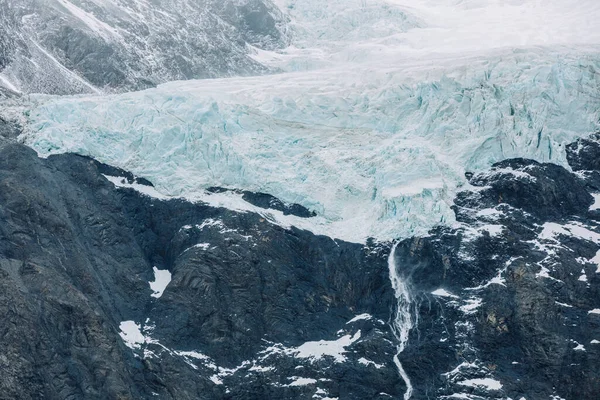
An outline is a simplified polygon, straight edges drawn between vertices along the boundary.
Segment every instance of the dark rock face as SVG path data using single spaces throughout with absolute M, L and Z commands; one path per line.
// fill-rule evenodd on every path
M 243 200 L 251 204 L 264 209 L 269 209 L 281 211 L 285 215 L 293 215 L 304 218 L 308 218 L 316 216 L 316 213 L 299 204 L 294 203 L 288 204 L 269 194 L 264 193 L 239 190 L 227 189 L 216 187 L 212 187 L 207 190 L 210 192 L 222 192 L 229 191 L 241 194 Z
M 397 248 L 396 261 L 402 274 L 410 281 L 417 301 L 418 325 L 412 330 L 408 348 L 401 355 L 402 363 L 416 385 L 414 398 L 445 397 L 481 399 L 504 398 L 546 399 L 550 398 L 595 399 L 600 391 L 600 315 L 600 215 L 588 190 L 592 171 L 576 175 L 559 166 L 518 159 L 498 163 L 488 172 L 471 177 L 470 182 L 476 189 L 460 193 L 455 200 L 455 209 L 459 225 L 455 228 L 438 228 L 428 237 L 403 241 Z M 597 135 L 569 147 L 569 162 L 577 170 L 596 168 L 600 153 Z
M 161 200 L 139 193 L 151 191 L 151 183 L 122 170 L 71 153 L 40 160 L 32 150 L 14 143 L 20 127 L 0 120 L 0 342 L 0 397 L 15 399 L 151 399 L 313 399 L 324 398 L 355 399 L 403 398 L 407 388 L 393 361 L 399 343 L 389 327 L 398 306 L 388 275 L 389 245 L 370 243 L 363 246 L 274 225 L 262 216 L 177 200 Z M 574 174 L 559 166 L 518 159 L 498 163 L 487 172 L 469 176 L 471 187 L 455 197 L 456 226 L 434 228 L 427 237 L 399 241 L 392 260 L 411 292 L 414 324 L 406 347 L 399 357 L 414 389 L 411 399 L 596 399 L 600 389 L 600 232 L 596 160 L 600 155 L 597 135 L 567 147 Z M 312 216 L 268 195 L 241 191 L 242 197 L 253 204 L 306 218 Z
M 566 148 L 566 153 L 569 164 L 574 171 L 596 171 L 600 170 L 600 160 L 598 156 L 600 155 L 600 133 L 596 133 L 587 138 L 582 138 L 573 143 L 569 144 Z
M 248 56 L 247 44 L 267 50 L 282 47 L 288 42 L 285 32 L 286 20 L 279 10 L 268 0 L 221 1 L 211 0 L 196 1 L 188 0 L 143 2 L 131 0 L 112 2 L 77 0 L 0 0 L 0 73 L 21 92 L 59 94 L 90 93 L 98 91 L 120 91 L 144 89 L 169 81 L 177 80 L 266 73 L 271 71 Z
M 391 359 L 397 346 L 388 324 L 389 313 L 395 301 L 389 283 L 385 249 L 342 242 L 295 229 L 285 230 L 252 213 L 239 213 L 178 200 L 160 201 L 128 188 L 117 188 L 102 175 L 121 176 L 125 183 L 149 184 L 122 171 L 76 155 L 59 155 L 40 160 L 31 149 L 5 141 L 0 150 L 0 307 L 3 318 L 0 327 L 0 390 L 5 399 L 61 399 L 164 398 L 168 399 L 349 398 L 384 398 L 401 396 L 405 388 Z M 153 298 L 149 282 L 156 280 L 153 268 L 173 274 L 162 296 Z

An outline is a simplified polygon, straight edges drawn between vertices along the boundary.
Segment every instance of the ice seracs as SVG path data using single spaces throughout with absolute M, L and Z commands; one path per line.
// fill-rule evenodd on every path
M 43 155 L 71 151 L 86 154 L 149 179 L 163 195 L 195 198 L 208 187 L 216 186 L 270 193 L 285 202 L 302 204 L 323 219 L 304 226 L 314 232 L 361 243 L 369 237 L 384 240 L 424 233 L 436 224 L 452 222 L 451 202 L 456 191 L 466 184 L 463 172 L 487 169 L 491 163 L 514 156 L 566 164 L 562 145 L 598 129 L 600 75 L 592 72 L 600 69 L 600 36 L 594 28 L 600 8 L 597 1 L 581 1 L 574 8 L 569 0 L 543 4 L 525 0 L 508 4 L 496 2 L 414 1 L 332 2 L 279 0 L 277 4 L 292 19 L 291 47 L 268 55 L 272 65 L 289 72 L 267 76 L 168 83 L 147 91 L 119 95 L 66 98 L 33 97 L 28 110 L 26 142 Z M 512 171 L 516 179 L 529 179 L 526 171 Z M 501 232 L 499 225 L 485 227 L 492 236 Z

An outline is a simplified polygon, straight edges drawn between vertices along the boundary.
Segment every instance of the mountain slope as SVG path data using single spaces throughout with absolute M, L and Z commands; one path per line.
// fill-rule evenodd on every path
M 185 79 L 266 73 L 271 70 L 248 57 L 248 45 L 269 50 L 286 45 L 285 18 L 269 0 L 227 1 L 214 1 L 76 0 L 33 0 L 19 1 L 1 0 L 0 5 L 0 85 L 18 92 L 60 94 L 91 93 L 144 89 L 168 81 Z
M 162 196 L 145 180 L 85 157 L 65 153 L 40 160 L 32 150 L 12 142 L 19 132 L 18 125 L 1 124 L 0 171 L 0 271 L 2 275 L 3 311 L 2 337 L 3 394 L 11 398 L 200 398 L 213 399 L 384 398 L 443 399 L 594 399 L 599 389 L 600 314 L 599 291 L 600 218 L 598 209 L 600 134 L 569 144 L 567 157 L 577 174 L 556 165 L 521 159 L 507 160 L 469 178 L 471 189 L 459 193 L 455 200 L 457 226 L 435 228 L 426 236 L 403 240 L 394 245 L 354 244 L 271 223 L 276 212 L 294 213 L 301 219 L 315 218 L 299 205 L 286 205 L 267 195 L 243 194 L 263 211 L 242 212 Z M 399 363 L 393 362 L 399 348 Z
M 404 389 L 391 357 L 395 350 L 387 319 L 394 300 L 389 286 L 386 251 L 373 249 L 294 229 L 284 229 L 268 221 L 269 213 L 237 212 L 176 199 L 161 200 L 121 186 L 131 185 L 150 194 L 153 190 L 146 180 L 134 180 L 131 174 L 73 154 L 40 159 L 30 148 L 12 143 L 0 144 L 0 266 L 3 321 L 0 325 L 2 398 L 22 399 L 109 398 L 153 398 L 154 393 L 166 399 L 269 398 L 327 397 L 380 398 L 401 393 Z M 3 135 L 13 136 L 15 127 L 3 124 Z
M 439 398 L 492 399 L 520 398 L 533 399 L 594 399 L 600 390 L 598 371 L 600 360 L 600 215 L 598 208 L 600 143 L 597 134 L 569 145 L 566 154 L 576 174 L 554 164 L 541 164 L 531 160 L 514 159 L 495 164 L 492 170 L 471 176 L 472 189 L 459 193 L 454 203 L 458 224 L 454 228 L 440 227 L 425 237 L 403 241 L 396 249 L 396 260 L 402 275 L 412 289 L 419 321 L 411 333 L 408 347 L 401 357 L 406 369 L 415 374 L 415 398 L 426 398 L 426 393 L 436 392 Z

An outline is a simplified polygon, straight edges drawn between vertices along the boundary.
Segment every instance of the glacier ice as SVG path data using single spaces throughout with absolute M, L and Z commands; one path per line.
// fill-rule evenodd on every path
M 452 197 L 465 183 L 464 171 L 480 171 L 494 162 L 510 157 L 525 157 L 566 165 L 563 145 L 598 129 L 600 117 L 600 35 L 591 28 L 600 8 L 597 2 L 562 0 L 540 7 L 539 2 L 524 0 L 501 1 L 449 0 L 327 2 L 278 0 L 278 5 L 290 15 L 293 41 L 289 48 L 279 52 L 257 52 L 254 57 L 290 72 L 267 76 L 174 82 L 144 91 L 117 95 L 62 97 L 32 96 L 28 108 L 25 141 L 42 155 L 70 151 L 86 154 L 150 179 L 164 195 L 203 199 L 206 187 L 217 186 L 267 192 L 287 202 L 299 203 L 319 213 L 313 225 L 306 221 L 302 227 L 337 238 L 361 242 L 369 236 L 381 240 L 423 233 L 438 223 L 453 223 Z M 350 6 L 339 23 L 348 24 L 342 31 L 330 23 L 345 4 Z M 369 8 L 363 19 L 349 9 Z M 433 12 L 440 6 L 446 18 Z M 544 25 L 555 22 L 554 31 Z

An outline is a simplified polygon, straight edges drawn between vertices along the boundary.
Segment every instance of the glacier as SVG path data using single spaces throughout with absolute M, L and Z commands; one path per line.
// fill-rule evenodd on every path
M 494 162 L 511 157 L 524 157 L 566 165 L 563 145 L 600 128 L 600 35 L 595 28 L 600 9 L 596 1 L 557 0 L 548 4 L 533 0 L 491 1 L 444 0 L 319 2 L 278 0 L 274 3 L 290 18 L 290 47 L 271 51 L 250 48 L 255 60 L 285 72 L 266 76 L 171 82 L 145 91 L 120 94 L 59 97 L 31 95 L 24 111 L 26 131 L 22 139 L 43 156 L 64 152 L 76 152 L 128 170 L 153 182 L 160 193 L 197 200 L 210 199 L 205 189 L 214 186 L 265 192 L 316 211 L 318 217 L 297 225 L 321 234 L 361 243 L 369 237 L 384 240 L 424 233 L 439 223 L 453 224 L 452 200 L 456 192 L 467 185 L 464 173 L 483 170 Z

